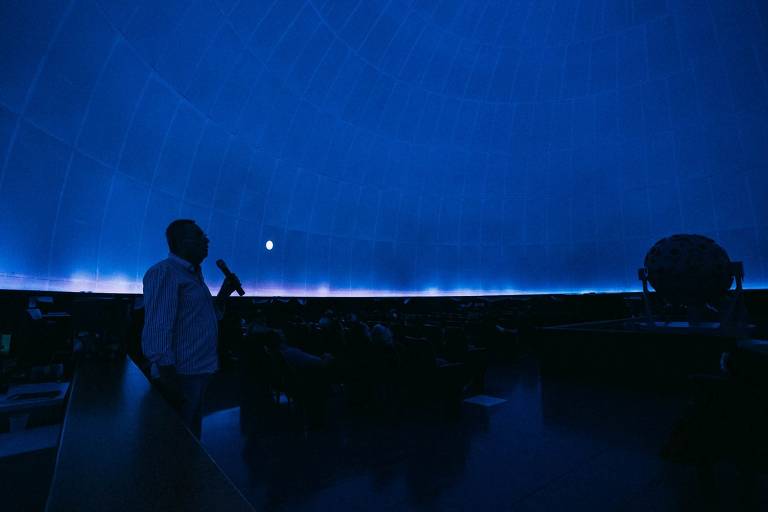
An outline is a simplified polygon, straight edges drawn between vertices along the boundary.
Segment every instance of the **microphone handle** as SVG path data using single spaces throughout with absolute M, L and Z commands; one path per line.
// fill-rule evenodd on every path
M 238 286 L 235 290 L 239 296 L 243 296 L 245 293 L 243 289 L 241 284 L 239 284 L 239 281 L 234 275 L 223 260 L 217 260 L 216 264 L 219 268 L 224 274 L 226 278 L 234 278 L 238 281 Z

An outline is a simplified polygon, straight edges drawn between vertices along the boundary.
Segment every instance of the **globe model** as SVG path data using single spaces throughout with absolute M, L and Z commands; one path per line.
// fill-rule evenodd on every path
M 711 302 L 721 297 L 730 289 L 733 279 L 729 258 L 725 250 L 710 238 L 701 235 L 679 234 L 658 240 L 645 256 L 644 264 L 648 275 L 648 281 L 656 292 L 671 303 L 691 305 Z

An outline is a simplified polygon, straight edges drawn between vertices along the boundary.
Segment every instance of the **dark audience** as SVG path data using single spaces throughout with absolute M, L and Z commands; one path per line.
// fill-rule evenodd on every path
M 350 412 L 392 412 L 406 405 L 428 407 L 432 403 L 454 402 L 471 391 L 481 390 L 487 362 L 481 340 L 470 340 L 466 326 L 457 323 L 455 317 L 435 315 L 408 315 L 391 308 L 386 310 L 369 310 L 360 312 L 324 310 L 314 322 L 299 310 L 292 315 L 267 319 L 269 315 L 259 310 L 246 327 L 243 342 L 243 372 L 247 383 L 254 380 L 250 373 L 260 371 L 267 374 L 272 403 L 279 403 L 282 395 L 298 407 L 309 426 L 325 425 L 332 398 L 336 395 Z

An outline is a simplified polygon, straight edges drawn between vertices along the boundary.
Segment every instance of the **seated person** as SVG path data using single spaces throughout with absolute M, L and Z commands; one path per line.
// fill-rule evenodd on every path
M 392 333 L 395 341 L 401 340 L 406 334 L 405 331 L 405 323 L 403 319 L 396 309 L 393 308 L 388 311 L 385 319 L 389 329 Z
M 317 325 L 317 329 L 315 335 L 311 341 L 311 345 L 308 350 L 315 353 L 320 354 L 324 352 L 333 353 L 338 353 L 344 345 L 345 340 L 343 327 L 341 322 L 333 317 L 329 316 L 331 314 L 326 311 L 326 315 L 321 318 Z
M 293 368 L 299 370 L 319 370 L 326 369 L 332 364 L 334 359 L 332 355 L 325 353 L 320 357 L 308 353 L 288 344 L 282 331 L 278 330 L 271 330 L 268 336 L 266 346 L 269 351 L 277 351 L 282 355 L 286 363 Z
M 350 324 L 346 329 L 345 336 L 345 342 L 339 354 L 341 360 L 343 359 L 345 367 L 356 373 L 365 372 L 367 368 L 379 352 L 373 343 L 370 330 L 364 322 L 358 321 Z
M 320 357 L 308 353 L 287 343 L 281 330 L 270 330 L 265 346 L 270 353 L 280 354 L 284 362 L 284 366 L 280 365 L 279 371 L 282 375 L 281 390 L 291 397 L 306 411 L 308 426 L 313 427 L 320 427 L 326 424 L 328 409 L 327 404 L 330 396 L 332 377 L 335 373 L 333 368 L 334 358 L 329 354 L 324 354 Z
M 371 331 L 371 337 L 373 344 L 377 346 L 390 347 L 394 347 L 394 336 L 392 330 L 385 325 L 381 324 L 376 324 Z
M 356 320 L 349 323 L 345 335 L 345 342 L 339 353 L 339 373 L 345 385 L 345 392 L 348 404 L 353 407 L 370 403 L 375 385 L 376 370 L 378 355 L 375 350 L 368 327 L 365 323 Z

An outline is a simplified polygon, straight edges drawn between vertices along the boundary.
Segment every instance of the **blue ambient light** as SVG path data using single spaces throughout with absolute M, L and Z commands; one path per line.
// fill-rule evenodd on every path
M 768 4 L 749 0 L 713 1 L 703 10 L 691 3 L 661 0 L 552 2 L 470 0 L 416 1 L 209 1 L 27 0 L 6 5 L 0 24 L 0 288 L 140 292 L 144 270 L 168 253 L 163 231 L 172 218 L 194 218 L 210 237 L 210 256 L 203 269 L 210 280 L 221 279 L 212 262 L 223 257 L 251 294 L 429 295 L 637 289 L 636 271 L 654 241 L 675 233 L 698 233 L 714 239 L 745 266 L 747 287 L 765 286 L 768 278 L 768 56 Z M 263 240 L 280 240 L 280 251 L 261 250 Z

